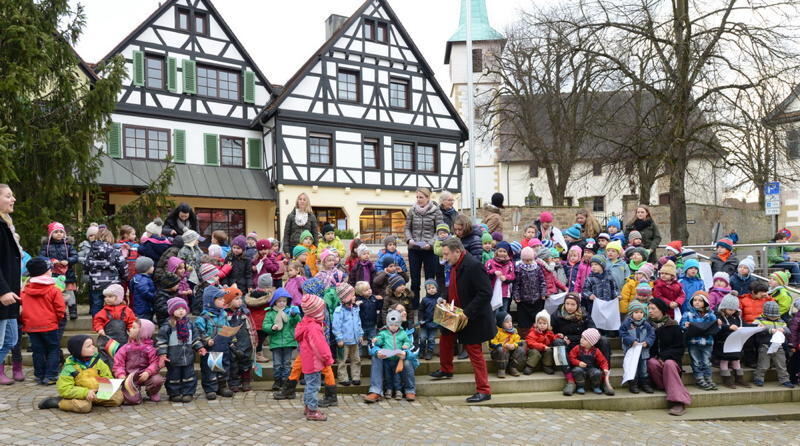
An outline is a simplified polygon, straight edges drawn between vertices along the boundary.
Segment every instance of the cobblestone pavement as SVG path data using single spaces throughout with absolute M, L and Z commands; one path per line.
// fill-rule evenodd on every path
M 666 421 L 642 422 L 624 413 L 525 409 L 500 409 L 444 406 L 434 398 L 421 398 L 415 403 L 391 401 L 368 406 L 355 395 L 339 396 L 339 407 L 327 410 L 328 422 L 307 422 L 302 417 L 302 400 L 274 401 L 270 392 L 256 391 L 237 395 L 232 399 L 205 400 L 201 397 L 191 404 L 154 403 L 116 408 L 97 408 L 89 415 L 72 414 L 54 410 L 37 410 L 36 405 L 41 398 L 54 395 L 56 388 L 39 386 L 27 381 L 0 388 L 0 400 L 11 405 L 11 410 L 1 413 L 0 444 L 186 444 L 270 444 L 319 445 L 346 444 L 393 445 L 407 443 L 430 445 L 478 444 L 521 445 L 540 444 L 609 445 L 636 442 L 640 444 L 708 444 L 710 437 L 718 444 L 800 444 L 800 422 L 683 422 L 665 417 Z

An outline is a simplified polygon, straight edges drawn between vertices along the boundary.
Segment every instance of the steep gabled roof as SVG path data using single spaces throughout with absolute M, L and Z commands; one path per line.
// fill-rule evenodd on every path
M 242 56 L 247 64 L 252 68 L 258 78 L 265 87 L 270 95 L 273 94 L 272 84 L 267 79 L 258 66 L 232 31 L 222 16 L 210 0 L 198 0 L 203 2 L 209 12 L 213 15 L 225 34 Z M 173 6 L 178 4 L 179 0 L 167 0 L 149 16 L 98 62 L 98 65 L 122 51 L 133 39 L 144 31 L 156 21 L 159 17 Z
M 320 47 L 285 84 L 281 93 L 257 116 L 255 121 L 264 121 L 273 115 L 282 103 L 322 57 L 326 53 L 332 49 L 334 45 L 375 0 L 366 0 Z M 424 72 L 447 109 L 465 136 L 468 134 L 468 128 L 436 79 L 434 71 L 429 65 L 390 5 L 387 0 L 377 0 L 386 11 L 391 21 L 410 48 L 415 57 L 419 62 Z
M 800 83 L 794 87 L 789 95 L 773 110 L 764 118 L 765 125 L 777 125 L 792 122 L 800 121 L 800 110 L 786 113 L 786 109 L 795 101 L 800 100 Z

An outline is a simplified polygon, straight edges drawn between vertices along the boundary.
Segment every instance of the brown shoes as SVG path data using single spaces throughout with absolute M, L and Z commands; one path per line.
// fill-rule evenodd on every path
M 677 416 L 681 416 L 686 412 L 684 404 L 680 403 L 671 403 L 671 406 L 668 412 L 670 414 L 668 415 Z
M 379 402 L 382 398 L 382 396 L 376 393 L 369 393 L 366 395 L 364 395 L 363 399 L 365 403 L 370 404 Z

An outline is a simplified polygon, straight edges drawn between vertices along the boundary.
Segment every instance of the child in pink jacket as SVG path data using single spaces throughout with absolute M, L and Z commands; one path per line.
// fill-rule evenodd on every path
M 318 410 L 318 399 L 317 394 L 320 389 L 322 369 L 333 364 L 333 360 L 330 348 L 323 332 L 323 322 L 325 318 L 326 306 L 323 300 L 312 294 L 303 295 L 301 306 L 304 316 L 295 328 L 295 338 L 298 343 L 302 367 L 302 371 L 305 376 L 305 388 L 304 392 L 305 414 L 307 420 L 316 421 L 327 421 L 327 416 Z
M 567 254 L 567 260 L 562 263 L 567 277 L 567 282 L 566 284 L 568 291 L 580 294 L 582 291 L 583 285 L 586 279 L 589 275 L 591 271 L 590 265 L 582 261 L 583 251 L 579 246 L 573 245 L 569 250 Z
M 510 296 L 509 285 L 515 280 L 515 268 L 514 263 L 511 259 L 511 248 L 508 242 L 502 241 L 496 244 L 495 257 L 487 261 L 485 266 L 486 270 L 490 277 L 493 290 L 497 279 L 502 281 L 501 290 L 502 288 L 503 309 L 507 312 L 510 304 Z
M 129 341 L 115 352 L 113 372 L 114 376 L 119 379 L 126 379 L 122 386 L 124 405 L 137 405 L 143 402 L 141 388 L 145 388 L 150 401 L 156 402 L 160 401 L 159 393 L 164 382 L 164 378 L 159 373 L 160 368 L 158 355 L 152 339 L 156 324 L 146 319 L 137 319 L 128 331 Z

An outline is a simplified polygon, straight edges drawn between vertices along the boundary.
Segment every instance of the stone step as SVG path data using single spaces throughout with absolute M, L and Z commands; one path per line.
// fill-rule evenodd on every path
M 733 411 L 731 406 L 690 407 L 680 419 L 682 421 L 775 421 L 800 420 L 800 406 L 795 402 L 787 402 L 783 403 L 737 405 Z M 638 420 L 645 421 L 665 421 L 676 419 L 669 415 L 662 409 L 652 409 L 631 412 L 627 414 Z
M 617 395 L 611 396 L 590 394 L 565 397 L 560 391 L 540 392 L 502 393 L 493 394 L 491 400 L 477 405 L 489 407 L 515 407 L 620 411 L 630 411 L 664 409 L 668 408 L 664 392 L 632 394 L 621 389 L 617 389 Z M 699 407 L 730 406 L 800 402 L 800 389 L 788 389 L 771 382 L 760 388 L 739 388 L 735 389 L 721 388 L 716 391 L 706 391 L 692 387 L 687 388 L 693 399 L 689 411 Z M 445 405 L 467 405 L 463 396 L 443 396 L 437 399 Z

